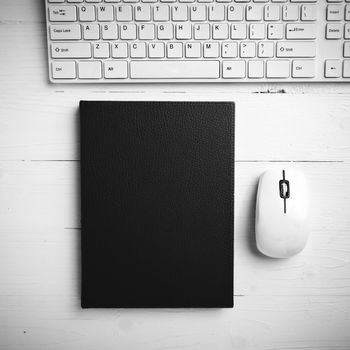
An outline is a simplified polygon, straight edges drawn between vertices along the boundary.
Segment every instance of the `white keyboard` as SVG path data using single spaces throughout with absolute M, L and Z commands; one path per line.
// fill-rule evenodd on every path
M 155 0 L 46 0 L 49 70 L 51 82 L 78 83 L 91 82 L 98 83 L 119 82 L 219 82 L 350 82 L 350 0 Z

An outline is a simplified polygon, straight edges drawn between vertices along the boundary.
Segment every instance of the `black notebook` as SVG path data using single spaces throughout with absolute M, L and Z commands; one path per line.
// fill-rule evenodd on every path
M 234 104 L 225 102 L 132 102 L 80 101 L 81 156 L 82 274 L 82 293 L 81 302 L 83 308 L 170 308 L 181 307 L 220 308 L 233 306 L 233 229 L 234 207 Z

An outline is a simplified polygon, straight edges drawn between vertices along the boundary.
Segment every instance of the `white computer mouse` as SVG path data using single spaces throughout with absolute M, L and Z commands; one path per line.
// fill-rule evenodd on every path
M 309 234 L 309 199 L 308 188 L 304 174 L 300 170 L 288 168 L 267 171 L 261 175 L 258 187 L 256 209 L 256 222 L 255 226 L 257 247 L 261 253 L 270 257 L 277 258 L 288 258 L 300 252 L 305 246 L 307 242 Z

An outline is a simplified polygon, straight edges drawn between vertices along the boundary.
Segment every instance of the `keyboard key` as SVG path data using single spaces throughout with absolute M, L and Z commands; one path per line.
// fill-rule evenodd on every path
M 325 63 L 325 77 L 328 78 L 337 78 L 341 76 L 341 61 L 339 60 L 326 60 Z
M 56 62 L 52 62 L 52 78 L 57 79 L 72 79 L 76 78 L 76 65 L 74 61 L 68 61 L 60 62 L 54 61 Z
M 142 24 L 138 26 L 139 32 L 139 39 L 142 40 L 153 40 L 155 37 L 155 25 L 153 24 Z
M 301 24 L 297 23 L 299 24 L 287 24 L 286 27 L 286 39 L 315 39 L 316 37 L 316 28 L 315 24 L 307 23 Z
M 206 58 L 215 58 L 219 57 L 219 43 L 217 42 L 207 42 L 203 44 L 203 56 Z
M 349 58 L 350 56 L 350 42 L 346 42 L 344 43 L 343 52 L 343 57 Z
M 76 6 L 66 6 L 68 5 L 63 6 L 55 5 L 51 5 L 53 6 L 49 6 L 49 20 L 55 22 L 69 22 L 76 21 L 77 19 L 77 10 Z
M 137 36 L 136 32 L 136 28 L 137 29 L 135 24 L 122 24 L 120 27 L 120 38 L 123 40 L 135 40 Z
M 180 24 L 176 24 L 176 39 L 182 40 L 191 39 L 192 37 L 192 28 L 190 23 L 184 23 Z
M 127 61 L 105 61 L 104 66 L 104 77 L 107 79 L 123 79 L 127 78 Z
M 204 60 L 202 61 L 189 61 L 191 60 L 175 61 L 134 61 L 130 62 L 130 68 L 131 78 L 136 79 L 148 79 L 152 78 L 157 79 L 188 79 L 192 78 L 205 79 L 212 79 L 219 78 L 219 61 Z
M 326 25 L 326 39 L 341 39 L 343 35 L 343 26 L 342 24 L 334 23 L 330 23 Z
M 280 20 L 280 6 L 278 5 L 266 5 L 264 8 L 264 20 L 267 21 L 276 21 Z
M 87 6 L 83 6 L 79 7 L 79 20 L 83 22 L 95 21 L 96 14 L 95 11 L 95 7 L 91 5 L 85 5 Z
M 112 57 L 115 58 L 127 58 L 128 56 L 128 44 L 124 42 L 119 42 L 115 43 L 112 43 Z
M 350 23 L 346 23 L 344 27 L 344 39 L 350 39 Z
M 350 78 L 350 60 L 344 60 L 343 65 L 343 77 L 346 78 Z
M 99 61 L 82 61 L 78 62 L 78 74 L 80 79 L 100 79 L 102 76 L 101 62 Z
M 100 39 L 100 28 L 99 24 L 93 24 L 88 23 L 90 24 L 84 24 L 82 25 L 83 29 L 83 38 L 86 40 L 96 40 Z
M 222 64 L 222 77 L 225 78 L 245 78 L 246 74 L 246 64 L 244 60 L 237 60 L 235 61 L 223 61 Z
M 229 5 L 227 8 L 227 17 L 228 21 L 242 21 L 243 19 L 244 12 L 243 11 L 243 7 L 244 6 L 235 4 L 236 5 Z
M 118 22 L 128 22 L 132 21 L 133 12 L 132 10 L 132 6 L 130 5 L 120 5 L 122 6 L 117 6 L 116 11 L 116 18 Z
M 175 21 L 187 21 L 188 19 L 188 9 L 187 5 L 181 4 L 179 4 L 172 7 L 172 20 Z M 197 10 L 200 16 L 204 16 L 205 17 L 205 6 L 199 5 L 201 6 L 192 6 L 195 8 L 194 12 L 197 13 Z M 203 6 L 204 8 L 204 13 L 203 10 Z M 202 13 L 199 12 L 203 11 L 202 12 Z M 204 17 L 203 21 L 205 19 Z
M 107 24 L 103 24 L 101 29 L 102 39 L 107 40 L 114 40 L 118 39 L 118 29 L 117 24 L 113 23 L 109 23 Z
M 220 24 L 213 24 L 212 29 L 212 38 L 215 40 L 224 40 L 228 39 L 229 34 L 228 31 L 228 24 L 224 23 Z
M 304 21 L 316 21 L 317 17 L 317 5 L 302 5 L 301 8 L 301 20 Z
M 200 58 L 201 56 L 201 43 L 195 42 L 187 42 L 189 43 L 185 43 L 185 54 L 186 58 Z
M 137 5 L 134 9 L 135 13 L 134 14 L 135 21 L 143 21 L 143 22 L 152 20 L 151 19 L 151 10 L 150 5 L 146 4 L 139 4 L 141 5 Z
M 170 58 L 182 58 L 183 56 L 183 47 L 182 43 L 176 42 L 172 42 L 174 43 L 167 43 L 167 57 Z
M 326 17 L 328 21 L 340 21 L 343 19 L 344 7 L 341 5 L 328 5 L 327 8 L 327 15 Z
M 206 6 L 204 5 L 194 5 L 190 7 L 190 15 L 191 21 L 205 21 L 207 17 L 206 14 Z
M 253 40 L 261 39 L 265 39 L 265 24 L 263 23 L 258 23 L 256 24 L 250 24 L 249 27 L 249 38 Z
M 285 21 L 297 21 L 299 16 L 298 11 L 298 5 L 283 5 L 282 15 L 282 19 Z
M 346 5 L 345 10 L 345 19 L 346 21 L 350 21 L 350 5 Z
M 153 20 L 156 21 L 169 21 L 170 15 L 169 5 L 158 5 L 153 8 Z
M 104 5 L 102 6 L 98 6 L 97 9 L 97 17 L 98 21 L 113 21 L 114 19 L 114 7 L 111 5 Z
M 241 42 L 240 45 L 240 57 L 245 58 L 251 58 L 255 57 L 256 53 L 256 46 L 254 42 Z
M 263 58 L 270 58 L 274 56 L 274 42 L 264 41 L 263 42 L 259 42 L 258 47 L 258 57 Z
M 289 41 L 291 42 L 278 42 L 277 44 L 277 48 L 276 53 L 277 57 L 315 57 L 316 55 L 316 46 L 314 42 L 310 42 L 306 41 L 302 42 L 295 42 Z
M 151 42 L 153 43 L 149 43 L 148 52 L 148 56 L 151 58 L 161 58 L 165 57 L 165 48 L 164 43 L 160 42 Z
M 236 42 L 224 42 L 220 45 L 222 45 L 221 54 L 223 58 L 233 58 L 237 57 L 238 53 L 238 46 Z
M 91 58 L 91 47 L 90 43 L 86 43 L 80 42 L 78 43 L 52 43 L 51 46 L 51 57 L 54 58 Z
M 269 23 L 268 26 L 268 39 L 273 39 L 271 40 L 278 39 L 283 39 L 284 35 L 284 24 L 282 23 Z
M 231 27 L 231 39 L 246 39 L 247 35 L 247 27 L 245 23 L 238 23 L 236 24 L 232 24 Z
M 50 36 L 51 40 L 80 40 L 81 38 L 81 28 L 79 24 L 67 24 L 57 25 L 51 24 L 50 27 Z
M 264 62 L 260 60 L 252 60 L 248 62 L 248 77 L 251 78 L 257 79 L 258 78 L 263 78 L 264 76 Z
M 223 4 L 214 4 L 209 6 L 209 20 L 212 21 L 223 21 L 225 18 L 225 8 Z
M 174 35 L 173 23 L 165 23 L 157 26 L 157 38 L 160 40 L 168 40 L 173 39 Z
M 133 58 L 145 58 L 146 56 L 146 44 L 142 42 L 135 42 L 130 44 L 130 57 Z
M 109 43 L 94 43 L 93 46 L 93 54 L 94 58 L 109 58 L 110 54 L 109 49 Z
M 315 3 L 319 0 L 290 0 L 290 2 L 299 3 Z
M 315 61 L 311 60 L 294 60 L 292 64 L 292 77 L 295 78 L 311 78 L 315 77 Z
M 208 40 L 210 37 L 210 25 L 206 23 L 202 23 L 204 24 L 195 24 L 194 27 L 194 39 L 201 40 Z
M 257 5 L 247 5 L 246 8 L 246 20 L 249 21 L 258 21 L 262 20 L 262 7 L 261 7 Z
M 288 78 L 290 74 L 289 69 L 290 64 L 288 60 L 268 60 L 266 64 L 266 77 L 269 78 Z

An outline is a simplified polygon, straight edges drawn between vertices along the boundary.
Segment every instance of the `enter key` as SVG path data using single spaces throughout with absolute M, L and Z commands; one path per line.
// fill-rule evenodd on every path
M 316 53 L 316 47 L 314 42 L 300 42 L 294 41 L 296 42 L 291 42 L 287 41 L 289 42 L 278 42 L 277 45 L 277 54 L 276 52 L 277 57 L 294 58 L 294 57 L 309 58 L 315 57 Z

